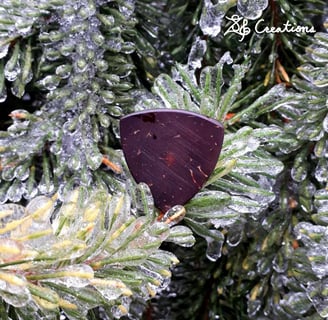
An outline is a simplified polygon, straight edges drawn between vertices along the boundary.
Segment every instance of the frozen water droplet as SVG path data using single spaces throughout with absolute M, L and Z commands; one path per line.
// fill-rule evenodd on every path
M 215 262 L 216 261 L 221 257 L 221 253 L 224 240 L 224 237 L 222 233 L 218 230 L 209 230 L 210 232 L 213 236 L 209 236 L 205 238 L 207 243 L 206 257 L 211 261 Z
M 298 167 L 293 166 L 292 170 L 291 171 L 291 177 L 292 177 L 294 181 L 299 182 L 304 181 L 307 176 L 307 167 L 304 166 Z
M 315 169 L 315 176 L 318 181 L 322 183 L 324 183 L 328 181 L 328 162 L 326 158 L 320 158 L 317 165 Z
M 328 141 L 325 136 L 324 138 L 319 141 L 315 144 L 314 151 L 315 156 L 319 158 L 323 157 L 328 158 Z
M 15 170 L 15 177 L 22 181 L 26 180 L 28 177 L 30 172 L 29 167 L 30 166 L 25 164 L 23 165 L 19 165 Z
M 127 18 L 128 18 L 133 14 L 135 7 L 135 0 L 126 0 L 120 4 L 119 7 L 119 11 Z
M 111 312 L 112 312 L 114 318 L 119 319 L 126 315 L 127 315 L 128 311 L 128 310 L 125 306 L 121 305 L 116 305 L 111 308 Z
M 214 226 L 216 228 L 231 226 L 240 217 L 240 213 L 233 210 L 233 209 L 226 207 L 222 208 L 218 208 L 206 209 L 207 213 L 217 217 L 218 218 L 211 218 L 210 221 Z
M 268 5 L 268 0 L 238 0 L 237 4 L 237 8 L 238 10 L 245 18 L 254 20 L 259 18 Z
M 229 229 L 227 237 L 227 242 L 229 246 L 234 247 L 238 245 L 241 241 L 243 237 L 243 233 L 244 225 L 245 224 L 240 221 L 238 221 L 232 225 Z
M 72 67 L 71 65 L 61 65 L 56 68 L 56 76 L 57 74 L 60 78 L 64 79 L 69 77 L 71 73 Z
M 111 107 L 109 111 L 110 115 L 115 117 L 119 117 L 123 116 L 123 111 L 121 107 L 117 106 L 112 106 L 114 107 Z
M 180 225 L 176 225 L 178 226 L 173 226 L 170 230 L 170 234 L 166 241 L 175 243 L 176 244 L 185 247 L 190 247 L 194 245 L 195 241 L 195 239 L 192 232 L 188 227 Z
M 20 201 L 24 192 L 24 185 L 17 179 L 15 179 L 11 186 L 9 188 L 7 192 L 8 201 L 9 200 L 13 202 L 16 202 Z
M 17 78 L 14 82 L 11 88 L 11 90 L 12 94 L 19 98 L 22 98 L 25 93 L 25 86 L 23 82 L 22 82 L 20 78 Z
M 2 171 L 1 174 L 1 178 L 6 181 L 11 181 L 15 176 L 15 168 L 17 168 L 13 165 L 7 164 L 9 165 L 3 165 Z
M 284 295 L 282 301 L 281 299 L 279 304 L 290 314 L 291 309 L 293 313 L 293 314 L 302 315 L 306 313 L 312 306 L 311 302 L 308 298 L 305 292 L 291 292 L 289 293 Z
M 82 58 L 78 58 L 75 63 L 76 68 L 74 69 L 78 72 L 85 72 L 87 70 L 88 66 L 88 64 L 86 60 Z
M 182 221 L 186 213 L 186 212 L 185 208 L 181 205 L 177 205 L 173 207 L 166 212 L 160 221 L 163 222 L 164 222 L 170 226 L 172 226 L 179 223 L 181 221 Z
M 323 129 L 327 132 L 328 132 L 328 112 L 324 119 L 322 125 L 323 125 Z
M 20 73 L 21 71 L 20 63 L 17 60 L 15 64 L 10 63 L 11 61 L 10 59 L 6 64 L 4 69 L 4 73 L 7 80 L 10 81 L 15 81 Z
M 200 19 L 200 27 L 203 33 L 212 37 L 216 36 L 220 33 L 222 20 L 224 16 L 228 9 L 234 5 L 234 1 L 223 0 L 219 1 L 215 4 L 212 3 L 212 0 L 205 0 L 203 7 L 202 13 Z
M 0 59 L 6 56 L 8 52 L 9 47 L 9 43 L 7 44 L 1 44 L 0 42 Z
M 101 293 L 106 300 L 114 300 L 118 298 L 122 295 L 122 289 L 123 291 L 126 287 L 124 283 L 122 281 L 118 280 L 101 281 L 97 281 L 98 279 L 97 280 L 96 278 L 96 282 L 92 281 L 93 286 Z
M 27 35 L 30 31 L 32 27 L 34 20 L 35 19 L 27 19 L 24 17 L 20 17 L 16 15 L 15 18 L 15 27 L 16 27 L 18 32 L 22 35 Z
M 28 200 L 31 199 L 32 199 L 38 194 L 38 190 L 34 181 L 33 177 L 30 175 L 29 179 L 24 183 L 24 190 L 23 197 Z
M 316 62 L 323 63 L 327 63 L 328 61 L 327 56 L 328 58 L 328 49 L 323 47 L 318 47 L 312 46 L 311 50 L 310 51 L 310 55 Z
M 90 150 L 86 151 L 88 150 L 85 151 L 86 160 L 90 169 L 93 170 L 94 170 L 98 169 L 101 164 L 103 157 L 101 153 L 93 147 L 93 149 L 91 146 Z
M 78 12 L 78 14 L 82 19 L 86 19 L 90 17 L 95 14 L 96 10 L 96 8 L 94 4 L 90 1 L 89 0 L 88 5 L 84 6 L 81 6 Z
M 43 175 L 40 182 L 39 182 L 38 186 L 38 190 L 39 190 L 41 194 L 51 194 L 55 189 L 55 185 L 54 187 L 53 181 L 46 181 L 49 179 L 46 179 L 45 175 Z
M 328 280 L 326 279 L 319 281 L 310 283 L 307 287 L 306 291 L 309 299 L 311 300 L 315 308 L 321 317 L 324 318 L 328 317 L 328 298 L 327 294 L 328 288 Z
M 107 70 L 109 66 L 107 61 L 103 59 L 98 59 L 94 62 L 96 66 L 99 71 L 103 72 Z M 112 82 L 108 79 L 106 79 L 107 83 L 110 85 L 112 85 Z
M 69 41 L 68 41 L 62 45 L 59 49 L 61 54 L 64 56 L 68 56 L 72 54 L 74 52 L 75 46 L 73 41 L 75 40 L 73 39 Z
M 111 104 L 112 103 L 115 101 L 115 96 L 112 91 L 106 90 L 102 90 L 101 93 L 101 95 L 105 103 Z
M 233 196 L 231 200 L 232 200 L 228 207 L 239 213 L 253 213 L 253 214 L 257 213 L 263 209 L 264 207 L 257 201 L 250 199 L 246 196 Z
M 48 75 L 43 79 L 38 82 L 41 86 L 48 90 L 55 90 L 57 87 L 60 81 L 60 78 L 57 76 L 52 75 Z
M 188 59 L 188 65 L 192 67 L 194 69 L 201 68 L 202 66 L 202 61 L 205 54 L 207 48 L 206 41 L 204 40 L 202 40 L 198 37 L 193 44 L 191 48 L 190 53 Z
M 134 52 L 135 50 L 135 44 L 132 42 L 126 42 L 128 41 L 124 42 L 124 44 L 123 44 L 121 49 L 122 53 L 126 54 L 130 54 Z

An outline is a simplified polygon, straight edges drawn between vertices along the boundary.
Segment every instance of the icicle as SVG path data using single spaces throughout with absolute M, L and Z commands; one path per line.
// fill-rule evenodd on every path
M 192 69 L 200 69 L 202 66 L 202 61 L 204 57 L 207 47 L 206 41 L 204 40 L 202 40 L 198 37 L 197 37 L 192 46 L 188 57 L 188 65 L 191 66 Z
M 222 248 L 224 240 L 224 236 L 223 235 L 219 230 L 209 230 L 213 237 L 207 237 L 205 238 L 207 243 L 206 256 L 209 260 L 214 262 L 218 260 L 221 256 L 222 252 Z
M 202 13 L 200 19 L 200 27 L 204 34 L 208 35 L 212 37 L 216 37 L 220 33 L 222 20 L 225 14 L 229 8 L 235 5 L 235 1 L 223 0 L 219 1 L 215 4 L 210 0 L 205 0 L 203 7 Z

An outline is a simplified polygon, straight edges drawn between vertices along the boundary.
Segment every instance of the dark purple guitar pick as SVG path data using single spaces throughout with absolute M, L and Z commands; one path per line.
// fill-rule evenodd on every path
M 179 110 L 161 109 L 137 112 L 124 117 L 120 120 L 120 131 L 122 147 L 126 161 L 132 175 L 137 183 L 144 182 L 150 187 L 156 206 L 163 212 L 178 204 L 183 205 L 195 195 L 202 187 L 214 169 L 221 150 L 224 133 L 223 125 L 216 121 L 195 113 Z

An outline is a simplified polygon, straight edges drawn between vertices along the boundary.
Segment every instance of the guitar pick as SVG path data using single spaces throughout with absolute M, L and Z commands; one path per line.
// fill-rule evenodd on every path
M 221 123 L 196 113 L 180 110 L 160 109 L 137 112 L 121 118 L 120 123 L 120 131 L 122 148 L 129 170 L 137 183 L 144 182 L 149 186 L 153 196 L 155 204 L 163 213 L 175 205 L 183 205 L 199 191 L 212 173 L 218 160 L 222 145 L 224 134 L 224 130 Z

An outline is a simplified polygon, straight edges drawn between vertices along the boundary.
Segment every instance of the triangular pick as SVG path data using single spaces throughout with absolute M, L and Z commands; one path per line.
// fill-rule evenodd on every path
M 183 205 L 200 190 L 213 171 L 218 160 L 222 145 L 224 133 L 223 126 L 218 122 L 196 113 L 179 110 L 162 109 L 137 112 L 124 117 L 120 121 L 120 131 L 122 147 L 126 161 L 132 175 L 137 183 L 144 182 L 150 187 L 156 206 L 163 212 L 178 204 Z

